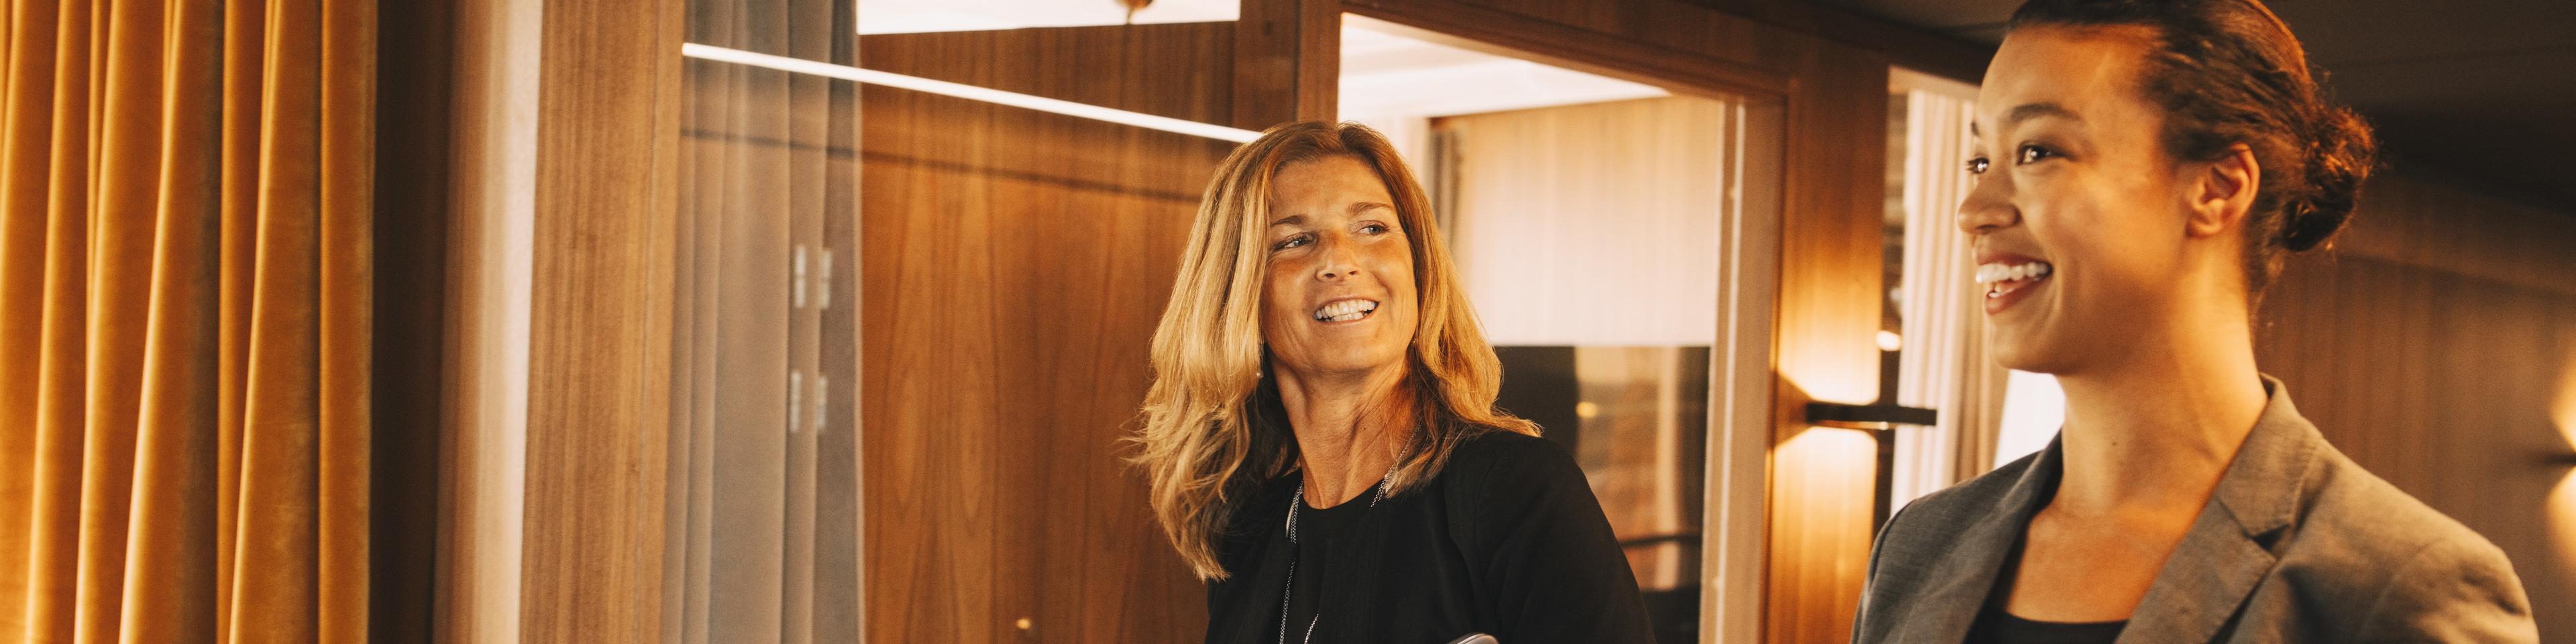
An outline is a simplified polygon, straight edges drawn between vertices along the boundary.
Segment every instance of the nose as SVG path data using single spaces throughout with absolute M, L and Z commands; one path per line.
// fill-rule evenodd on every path
M 1319 238 L 1317 242 L 1323 245 L 1319 254 L 1320 259 L 1316 271 L 1316 278 L 1321 281 L 1338 281 L 1352 277 L 1361 272 L 1357 255 L 1352 246 L 1338 235 L 1327 235 Z
M 2010 187 L 2009 179 L 2004 172 L 1992 172 L 1975 180 L 1970 191 L 1959 205 L 1955 217 L 1957 226 L 1964 232 L 1971 234 L 1985 234 L 2017 224 L 2020 215 L 2009 199 Z

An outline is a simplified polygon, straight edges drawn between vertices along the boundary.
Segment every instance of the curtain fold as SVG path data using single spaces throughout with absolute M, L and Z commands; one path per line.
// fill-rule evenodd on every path
M 669 452 L 663 638 L 672 644 L 835 642 L 858 638 L 856 408 L 847 394 L 856 380 L 856 298 L 852 296 L 858 182 L 858 84 L 826 77 L 703 60 L 684 65 L 680 214 Z M 843 65 L 857 62 L 854 0 L 689 0 L 688 41 Z
M 374 4 L 356 0 L 16 0 L 9 3 L 0 88 L 0 642 L 356 642 L 366 634 L 373 132 Z
M 1981 310 L 1983 295 L 1973 282 L 1973 248 L 1957 230 L 1954 214 L 1974 181 L 1958 164 L 1968 156 L 1974 101 L 1937 92 L 1916 89 L 1894 98 L 1905 105 L 1902 196 L 1905 216 L 1902 277 L 1904 341 L 1899 357 L 1898 404 L 1942 410 L 1937 425 L 1897 432 L 1896 464 L 1891 475 L 1891 513 L 1912 500 L 1992 469 L 2006 372 L 1993 364 L 1985 349 Z

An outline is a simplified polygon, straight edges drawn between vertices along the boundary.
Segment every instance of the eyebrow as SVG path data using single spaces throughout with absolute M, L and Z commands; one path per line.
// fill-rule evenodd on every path
M 1354 203 L 1346 209 L 1347 213 L 1354 215 L 1373 209 L 1395 209 L 1392 205 L 1380 202 L 1363 201 Z M 1291 215 L 1273 221 L 1269 226 L 1274 227 L 1286 225 L 1296 225 L 1305 223 L 1305 217 L 1301 215 Z
M 2009 110 L 2003 120 L 2003 125 L 2006 129 L 2025 121 L 2042 117 L 2055 117 L 2080 122 L 2084 119 L 2057 103 L 2042 102 L 2019 105 Z M 1982 136 L 1978 123 L 1972 121 L 1970 125 L 1971 135 Z

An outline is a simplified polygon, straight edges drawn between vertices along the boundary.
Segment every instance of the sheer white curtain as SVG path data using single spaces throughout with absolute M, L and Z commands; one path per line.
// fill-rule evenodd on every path
M 1900 309 L 1905 338 L 1899 357 L 1898 404 L 1941 410 L 1937 426 L 1908 428 L 1898 432 L 1890 502 L 1897 506 L 1991 468 L 2006 373 L 1985 356 L 1979 308 L 1982 294 L 1972 281 L 1973 249 L 1954 225 L 1953 213 L 1973 183 L 1960 165 L 1967 158 L 1974 104 L 1965 85 L 1912 78 L 1917 87 L 1900 92 L 1905 111 L 1901 192 L 1905 220 Z
M 855 227 L 857 211 L 857 86 L 849 81 L 691 58 L 683 69 L 682 150 L 672 367 L 662 641 L 674 644 L 808 644 L 858 640 L 859 610 L 856 367 Z M 854 0 L 689 0 L 687 41 L 837 64 L 855 62 Z

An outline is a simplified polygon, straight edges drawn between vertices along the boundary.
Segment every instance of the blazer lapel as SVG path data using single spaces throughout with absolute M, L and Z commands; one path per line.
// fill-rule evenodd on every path
M 2170 557 L 2117 641 L 2122 642 L 2209 642 L 2216 639 L 2277 561 L 2270 549 L 2295 520 L 2323 437 L 2296 411 L 2279 380 L 2262 377 L 2270 399 L 2213 493 L 2212 499 Z
M 1957 548 L 1941 559 L 1928 578 L 1936 580 L 1902 620 L 1903 625 L 1891 640 L 1905 644 L 1955 644 L 1963 640 L 1990 594 L 2001 566 L 2032 514 L 2054 493 L 2063 459 L 2058 441 L 2053 438 L 1998 503 L 1996 510 L 1956 535 Z

